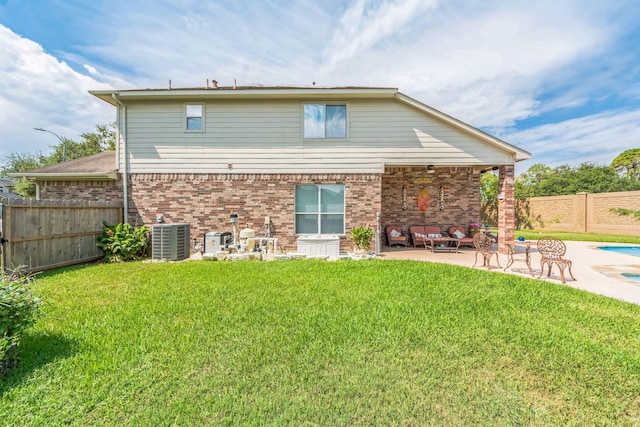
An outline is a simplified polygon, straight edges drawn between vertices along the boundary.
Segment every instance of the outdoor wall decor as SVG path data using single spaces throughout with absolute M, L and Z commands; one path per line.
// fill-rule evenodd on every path
M 429 194 L 426 188 L 422 188 L 419 192 L 416 199 L 417 203 L 417 205 L 421 213 L 421 221 L 424 222 L 425 218 L 425 212 L 426 210 L 429 206 L 430 199 Z
M 401 206 L 402 210 L 406 210 L 407 208 L 407 190 L 409 186 L 409 184 L 405 182 L 403 186 L 402 193 L 402 204 Z
M 446 184 L 442 184 L 440 187 L 439 194 L 439 208 L 440 210 L 444 210 L 445 195 L 444 191 L 446 187 Z

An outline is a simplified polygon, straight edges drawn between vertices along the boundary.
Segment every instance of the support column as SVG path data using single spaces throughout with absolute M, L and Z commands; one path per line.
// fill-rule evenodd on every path
M 498 251 L 505 255 L 507 251 L 505 241 L 513 240 L 515 231 L 515 199 L 514 176 L 514 165 L 502 165 L 499 170 L 499 183 L 498 206 Z

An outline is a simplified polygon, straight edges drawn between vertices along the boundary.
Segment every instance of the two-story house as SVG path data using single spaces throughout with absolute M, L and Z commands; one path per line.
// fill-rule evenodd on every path
M 213 87 L 182 89 L 102 90 L 90 93 L 115 107 L 118 142 L 114 161 L 118 177 L 101 178 L 111 198 L 114 184 L 123 190 L 119 196 L 125 205 L 125 220 L 131 223 L 154 224 L 160 216 L 164 222 L 184 222 L 190 224 L 192 237 L 203 237 L 207 232 L 230 230 L 230 214 L 237 214 L 240 226 L 259 230 L 268 216 L 281 245 L 292 250 L 299 235 L 340 235 L 342 248 L 350 248 L 349 231 L 354 227 L 375 223 L 378 212 L 382 224 L 394 223 L 406 227 L 420 223 L 445 227 L 478 222 L 480 217 L 480 175 L 488 170 L 500 170 L 500 239 L 513 238 L 514 216 L 513 183 L 515 162 L 530 158 L 529 153 L 430 107 L 391 88 L 353 87 L 321 88 L 273 87 Z M 40 196 L 98 197 L 99 187 L 94 179 L 91 192 L 86 191 L 86 183 L 56 175 L 57 181 L 48 181 L 42 173 L 38 178 Z M 419 193 L 422 198 L 421 206 L 416 201 Z

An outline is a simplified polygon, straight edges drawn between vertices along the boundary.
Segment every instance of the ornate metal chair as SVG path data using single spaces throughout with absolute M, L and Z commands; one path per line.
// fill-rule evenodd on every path
M 544 237 L 538 240 L 537 247 L 538 252 L 541 254 L 541 271 L 538 278 L 542 277 L 545 265 L 548 265 L 548 270 L 547 277 L 550 277 L 552 266 L 557 265 L 560 272 L 560 276 L 563 284 L 566 283 L 564 272 L 567 267 L 571 278 L 576 281 L 571 271 L 572 263 L 569 259 L 562 258 L 566 252 L 566 246 L 563 241 L 552 237 Z
M 479 232 L 474 235 L 473 240 L 473 244 L 476 250 L 475 255 L 475 259 L 473 267 L 475 267 L 477 262 L 478 256 L 480 253 L 483 257 L 483 266 L 490 270 L 491 268 L 491 259 L 495 254 L 497 263 L 499 268 L 502 268 L 499 263 L 498 256 L 498 251 L 490 249 L 495 241 L 493 239 L 483 232 Z

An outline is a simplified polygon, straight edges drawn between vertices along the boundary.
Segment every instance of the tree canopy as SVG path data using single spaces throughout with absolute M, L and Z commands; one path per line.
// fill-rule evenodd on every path
M 584 163 L 576 168 L 565 165 L 553 168 L 538 164 L 531 166 L 527 171 L 516 178 L 515 182 L 516 196 L 520 198 L 574 194 L 581 192 L 595 193 L 640 190 L 640 181 L 619 174 L 613 166 L 603 166 L 590 163 Z
M 115 150 L 115 143 L 116 139 L 115 128 L 115 123 L 103 125 L 96 125 L 96 131 L 81 134 L 81 141 L 77 142 L 67 138 L 63 138 L 58 144 L 51 146 L 52 152 L 46 156 L 40 152 L 30 153 L 12 153 L 5 158 L 0 170 L 0 175 L 5 175 L 11 173 L 23 172 L 59 163 L 63 161 L 63 154 L 66 158 L 66 161 L 84 157 L 104 151 L 111 150 Z M 35 184 L 23 179 L 16 184 L 15 192 L 26 197 L 35 197 Z
M 597 165 L 590 163 L 584 163 L 577 167 L 572 167 L 565 165 L 553 168 L 542 164 L 534 164 L 525 172 L 515 178 L 515 195 L 518 200 L 534 197 L 565 195 L 575 194 L 580 192 L 597 193 L 640 190 L 640 148 L 633 148 L 625 151 L 615 158 L 610 165 Z M 486 173 L 481 176 L 481 198 L 483 205 L 483 218 L 488 219 L 497 217 L 498 176 L 493 173 Z
M 640 148 L 634 148 L 625 151 L 616 157 L 613 161 L 611 166 L 618 172 L 631 179 L 636 181 L 640 180 Z

